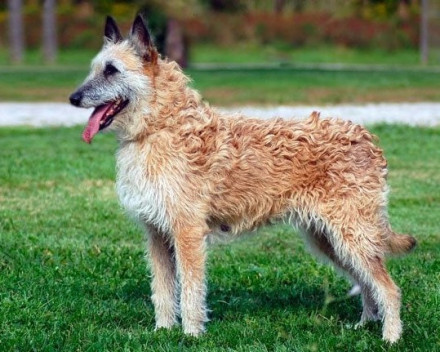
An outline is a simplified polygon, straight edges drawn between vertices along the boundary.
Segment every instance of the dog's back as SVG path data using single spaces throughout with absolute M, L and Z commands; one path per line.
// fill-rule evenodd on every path
M 318 207 L 326 203 L 333 204 L 339 199 L 355 201 L 359 188 L 363 189 L 374 197 L 381 197 L 386 190 L 386 162 L 380 149 L 372 143 L 373 136 L 362 127 L 342 120 L 321 120 L 318 113 L 314 113 L 305 121 L 286 121 L 279 119 L 265 121 L 243 118 L 227 118 L 222 121 L 225 127 L 219 128 L 218 147 L 208 156 L 212 160 L 210 170 L 213 176 L 208 178 L 215 180 L 210 189 L 210 204 L 212 215 L 220 221 L 237 227 L 237 232 L 263 223 L 270 219 L 283 217 L 288 213 L 293 212 L 299 215 L 316 212 Z

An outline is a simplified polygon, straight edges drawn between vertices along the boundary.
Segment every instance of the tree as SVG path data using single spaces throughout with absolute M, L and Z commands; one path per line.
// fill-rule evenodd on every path
M 428 0 L 422 0 L 421 5 L 421 10 L 420 33 L 420 53 L 421 63 L 423 64 L 427 64 L 428 62 L 428 54 L 429 56 L 428 47 Z
M 284 8 L 286 4 L 286 0 L 275 0 L 274 3 L 274 10 L 276 14 L 280 14 L 282 13 Z
M 55 5 L 56 0 L 44 0 L 43 7 L 43 53 L 44 61 L 48 63 L 52 63 L 56 60 L 57 47 L 56 24 L 55 10 L 56 4 Z
M 181 24 L 176 19 L 170 18 L 167 22 L 166 36 L 165 41 L 165 55 L 171 59 L 177 62 L 183 68 L 187 67 L 188 61 L 188 54 L 187 52 L 188 48 L 183 31 Z
M 238 12 L 242 11 L 246 9 L 246 1 L 240 0 L 205 0 L 202 2 L 207 3 L 207 4 L 211 10 L 221 12 L 229 12 L 231 13 Z
M 15 63 L 20 63 L 23 61 L 24 43 L 23 19 L 22 14 L 22 0 L 8 0 L 9 20 L 9 37 L 10 51 L 11 61 Z

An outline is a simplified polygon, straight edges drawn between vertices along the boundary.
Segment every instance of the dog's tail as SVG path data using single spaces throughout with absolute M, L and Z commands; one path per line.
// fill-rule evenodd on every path
M 409 252 L 415 247 L 417 243 L 416 239 L 412 236 L 405 234 L 398 234 L 392 231 L 390 231 L 387 243 L 389 248 L 389 252 L 393 254 L 404 254 Z

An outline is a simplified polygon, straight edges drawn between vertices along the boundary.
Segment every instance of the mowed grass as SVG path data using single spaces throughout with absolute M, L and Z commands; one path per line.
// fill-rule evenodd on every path
M 308 254 L 301 239 L 294 230 L 284 225 L 261 229 L 257 235 L 228 244 L 217 245 L 209 250 L 208 276 L 210 319 L 207 334 L 197 339 L 184 336 L 179 328 L 154 332 L 154 314 L 150 298 L 150 274 L 145 264 L 143 235 L 140 229 L 125 217 L 118 204 L 114 190 L 114 153 L 117 146 L 113 135 L 98 135 L 91 147 L 80 141 L 81 127 L 44 129 L 0 128 L 0 350 L 5 351 L 339 351 L 440 351 L 439 329 L 440 313 L 440 235 L 438 223 L 440 211 L 440 129 L 381 125 L 371 129 L 379 136 L 389 162 L 391 191 L 389 216 L 396 231 L 415 234 L 419 243 L 414 253 L 401 258 L 391 258 L 388 262 L 389 270 L 403 292 L 402 316 L 405 334 L 400 342 L 391 347 L 381 342 L 381 323 L 371 323 L 359 331 L 352 328 L 361 315 L 360 297 L 345 297 L 350 285 L 330 268 L 319 263 Z
M 391 51 L 372 48 L 368 49 L 362 49 L 328 45 L 295 47 L 282 42 L 257 45 L 254 43 L 218 46 L 211 44 L 199 44 L 192 47 L 190 52 L 191 62 L 196 64 L 201 63 L 280 63 L 307 64 L 328 63 L 351 64 L 364 64 L 400 66 L 417 66 L 420 62 L 420 55 L 418 50 L 408 48 Z M 434 65 L 440 63 L 435 58 L 435 53 L 432 53 L 432 59 L 430 63 Z
M 325 104 L 383 102 L 402 102 L 437 101 L 440 97 L 439 85 L 440 79 L 438 75 L 431 72 L 404 70 L 389 71 L 373 70 L 360 71 L 356 70 L 337 70 L 293 68 L 286 67 L 277 69 L 218 70 L 196 71 L 189 71 L 189 75 L 193 78 L 195 87 L 199 89 L 204 97 L 212 103 L 222 105 L 265 104 L 269 105 L 280 104 L 292 105 L 299 104 Z
M 191 63 L 195 65 L 205 63 L 213 65 L 210 69 L 203 69 L 199 66 L 194 66 L 186 71 L 193 80 L 193 84 L 207 100 L 216 105 L 235 105 L 252 104 L 260 105 L 283 104 L 289 105 L 302 104 L 331 104 L 346 103 L 439 101 L 440 97 L 440 81 L 438 67 L 434 66 L 423 68 L 417 66 L 418 55 L 416 51 L 406 50 L 387 52 L 373 49 L 365 51 L 340 47 L 293 48 L 277 43 L 261 47 L 254 45 L 240 45 L 221 47 L 206 44 L 192 46 Z M 8 65 L 7 53 L 0 49 L 0 101 L 54 101 L 67 102 L 68 97 L 87 75 L 90 62 L 98 50 L 66 50 L 59 52 L 57 65 L 42 65 L 40 51 L 27 51 L 24 66 Z M 237 68 L 215 68 L 217 64 L 225 66 L 237 64 Z M 342 63 L 340 70 L 337 66 L 320 66 L 328 64 Z M 259 68 L 249 67 L 249 63 L 262 64 Z
M 330 63 L 353 64 L 370 64 L 415 66 L 420 64 L 420 55 L 418 50 L 409 48 L 389 51 L 374 48 L 364 49 L 328 45 L 295 47 L 286 43 L 280 42 L 261 45 L 254 43 L 248 43 L 224 45 L 219 45 L 204 43 L 193 43 L 190 48 L 189 54 L 190 64 L 211 63 L 290 63 Z M 88 65 L 91 59 L 101 48 L 92 49 L 65 49 L 58 51 L 56 65 Z M 42 51 L 33 49 L 25 52 L 23 61 L 25 65 L 34 66 L 44 65 Z M 0 47 L 0 65 L 10 65 L 10 59 L 8 51 Z M 438 65 L 439 61 L 435 51 L 431 51 L 430 65 Z
M 289 105 L 302 104 L 328 104 L 347 103 L 436 101 L 440 100 L 440 80 L 438 72 L 426 70 L 403 69 L 387 70 L 373 68 L 364 70 L 348 69 L 337 70 L 314 68 L 278 67 L 280 68 L 230 69 L 188 69 L 187 72 L 193 80 L 193 86 L 199 89 L 205 99 L 216 105 L 234 105 L 253 104 L 262 105 L 285 104 Z M 0 69 L 0 101 L 56 101 L 67 102 L 69 96 L 88 74 L 87 67 L 30 67 L 18 68 L 9 67 Z

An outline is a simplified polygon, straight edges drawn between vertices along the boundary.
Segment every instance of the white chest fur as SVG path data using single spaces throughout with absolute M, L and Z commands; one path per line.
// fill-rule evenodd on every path
M 147 158 L 149 151 L 148 147 L 141 150 L 134 142 L 120 147 L 117 156 L 117 172 L 116 187 L 120 202 L 127 212 L 137 220 L 143 223 L 152 225 L 164 232 L 170 232 L 170 218 L 166 206 L 166 201 L 168 197 L 164 179 L 159 176 L 153 177 L 147 173 Z

